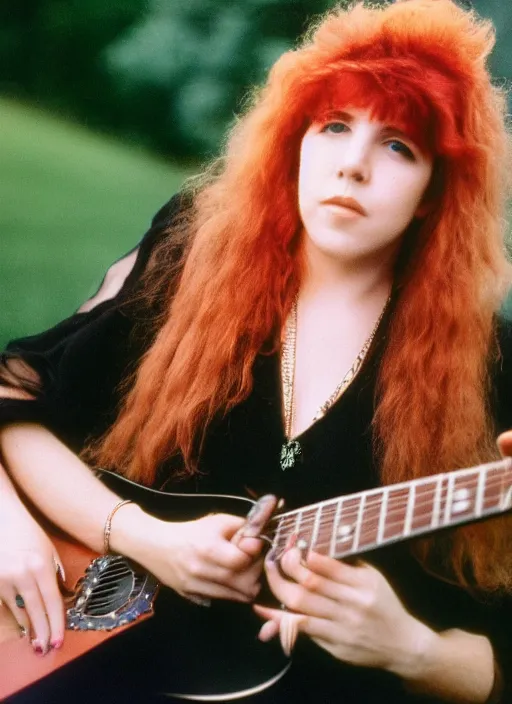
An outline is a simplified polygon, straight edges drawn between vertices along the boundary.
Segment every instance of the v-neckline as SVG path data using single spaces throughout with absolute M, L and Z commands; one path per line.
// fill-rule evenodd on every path
M 376 329 L 373 339 L 363 360 L 357 372 L 347 387 L 320 417 L 313 419 L 311 423 L 299 433 L 287 439 L 286 432 L 286 421 L 285 414 L 281 359 L 281 349 L 276 354 L 276 371 L 277 395 L 279 400 L 280 416 L 280 430 L 283 440 L 283 445 L 295 442 L 301 443 L 303 439 L 308 437 L 322 422 L 326 418 L 343 403 L 343 399 L 351 395 L 357 387 L 363 377 L 367 374 L 376 358 L 385 339 L 383 332 L 387 330 L 395 298 L 391 295 L 387 308 Z

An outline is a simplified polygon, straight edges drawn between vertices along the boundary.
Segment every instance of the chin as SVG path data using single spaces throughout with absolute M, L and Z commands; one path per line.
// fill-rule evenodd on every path
M 327 230 L 317 234 L 315 237 L 309 237 L 309 246 L 325 255 L 344 258 L 351 255 L 356 255 L 361 253 L 361 237 L 351 233 L 351 234 L 337 230 Z

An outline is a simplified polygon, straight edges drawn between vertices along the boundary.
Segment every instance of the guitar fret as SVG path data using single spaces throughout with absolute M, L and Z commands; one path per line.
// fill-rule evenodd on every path
M 473 518 L 475 515 L 477 496 L 478 476 L 478 472 L 473 471 L 460 474 L 455 477 L 453 498 L 451 510 L 451 519 L 460 522 L 461 519 Z
M 302 524 L 303 520 L 304 509 L 297 510 L 291 525 L 290 523 L 284 528 L 282 537 L 281 535 L 279 539 L 282 539 L 282 544 L 278 546 L 278 553 L 280 557 L 288 548 L 290 543 L 291 536 L 298 536 L 301 529 Z
M 362 520 L 366 498 L 366 494 L 362 494 L 359 498 L 359 503 L 357 516 L 352 547 L 352 550 L 355 552 L 359 547 L 360 533 L 361 535 Z
M 478 517 L 482 516 L 484 497 L 485 489 L 487 478 L 487 468 L 481 468 L 479 472 L 475 505 L 475 516 Z
M 505 509 L 503 503 L 504 499 L 503 486 L 503 480 L 504 474 L 500 468 L 492 467 L 487 473 L 486 483 L 484 491 L 483 508 L 483 515 L 493 514 L 497 508 Z
M 388 542 L 402 536 L 406 513 L 407 500 L 409 495 L 408 490 L 403 487 L 395 488 L 392 484 L 389 488 L 387 500 L 387 514 L 384 529 L 384 533 L 383 538 L 384 542 Z
M 303 511 L 302 509 L 297 512 L 293 533 L 297 535 L 299 534 L 303 516 Z
M 409 486 L 409 495 L 407 505 L 404 527 L 403 535 L 406 536 L 410 535 L 411 531 L 415 500 L 415 485 L 414 483 Z
M 444 479 L 444 475 L 438 475 L 436 482 L 436 487 L 434 497 L 432 516 L 430 527 L 433 529 L 440 525 L 440 521 L 441 499 Z
M 380 510 L 379 522 L 377 534 L 377 545 L 379 545 L 383 542 L 387 516 L 387 510 L 389 494 L 389 487 L 384 487 L 382 494 L 382 498 Z
M 443 524 L 446 526 L 450 521 L 452 505 L 453 493 L 454 490 L 455 476 L 452 474 L 448 476 L 447 494 L 446 492 L 445 507 L 444 513 Z
M 284 518 L 282 518 L 278 521 L 277 528 L 272 543 L 272 547 L 275 551 L 279 549 L 279 544 L 281 537 L 281 532 L 283 528 Z
M 423 532 L 426 530 L 430 530 L 435 499 L 436 487 L 436 482 L 430 477 L 415 481 L 415 500 L 411 525 L 411 533 Z
M 512 510 L 512 460 L 508 459 L 493 463 L 401 483 L 346 496 L 309 506 L 286 514 L 278 523 L 273 545 L 280 554 L 290 545 L 290 537 L 295 537 L 297 545 L 302 549 L 309 548 L 338 559 L 415 535 L 427 534 L 439 528 L 470 522 L 474 519 Z
M 512 506 L 512 484 L 510 480 L 511 473 L 509 469 L 508 476 L 507 475 L 507 470 L 501 468 L 500 472 L 501 476 L 501 488 L 498 506 L 499 510 L 509 510 Z M 508 486 L 506 481 L 508 478 Z
M 330 557 L 334 557 L 336 553 L 336 544 L 339 530 L 340 526 L 340 519 L 342 511 L 342 506 L 343 500 L 339 499 L 336 504 L 336 509 L 331 536 L 329 555 Z
M 355 551 L 355 546 L 354 541 L 357 522 L 357 517 L 360 510 L 360 497 L 357 495 L 352 495 L 343 498 L 343 505 L 340 511 L 339 520 L 336 529 L 336 540 L 335 544 L 334 555 L 339 557 L 350 554 Z
M 314 550 L 318 539 L 319 532 L 321 521 L 321 517 L 323 506 L 321 503 L 317 508 L 313 528 L 313 530 L 310 542 L 310 548 Z
M 382 501 L 382 489 L 368 494 L 364 507 L 363 515 L 361 521 L 363 525 L 359 534 L 358 547 L 366 549 L 375 547 L 377 543 L 380 513 L 380 509 Z

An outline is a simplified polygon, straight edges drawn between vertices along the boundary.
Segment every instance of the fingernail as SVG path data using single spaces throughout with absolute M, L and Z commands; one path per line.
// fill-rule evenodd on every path
M 32 641 L 32 645 L 35 653 L 36 654 L 40 656 L 44 655 L 45 650 L 43 648 L 38 642 L 34 641 Z
M 241 535 L 241 538 L 258 538 L 261 533 L 261 529 L 257 525 L 253 525 L 249 523 L 244 529 Z
M 273 495 L 268 494 L 259 498 L 247 515 L 247 521 L 251 522 L 258 518 L 263 510 L 269 503 L 274 502 L 275 498 Z
M 56 566 L 56 570 L 62 582 L 65 582 L 66 577 L 65 576 L 65 572 L 62 564 L 56 561 L 55 564 Z
M 249 523 L 250 522 L 257 516 L 261 509 L 259 503 L 256 503 L 247 514 L 246 519 Z
M 63 642 L 62 638 L 51 642 L 51 647 L 54 649 L 60 649 L 62 646 Z
M 275 625 L 273 621 L 266 621 L 261 628 L 258 634 L 258 639 L 262 642 L 268 642 L 273 639 L 276 635 L 276 630 Z
M 277 552 L 276 548 L 272 548 L 267 554 L 265 558 L 265 562 L 269 564 L 274 564 L 277 558 Z

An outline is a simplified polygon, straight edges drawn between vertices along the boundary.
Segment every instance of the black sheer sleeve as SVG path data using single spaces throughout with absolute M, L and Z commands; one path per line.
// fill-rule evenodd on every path
M 134 306 L 126 304 L 130 297 L 141 294 L 138 290 L 141 278 L 156 247 L 165 237 L 168 229 L 185 206 L 184 199 L 177 194 L 154 217 L 150 228 L 137 246 L 109 268 L 97 293 L 80 307 L 76 313 L 45 332 L 11 342 L 0 358 L 0 423 L 29 421 L 41 423 L 50 429 L 76 451 L 81 449 L 87 437 L 104 432 L 115 418 L 119 398 L 118 386 L 138 361 L 151 342 L 151 334 L 134 334 L 135 321 Z

